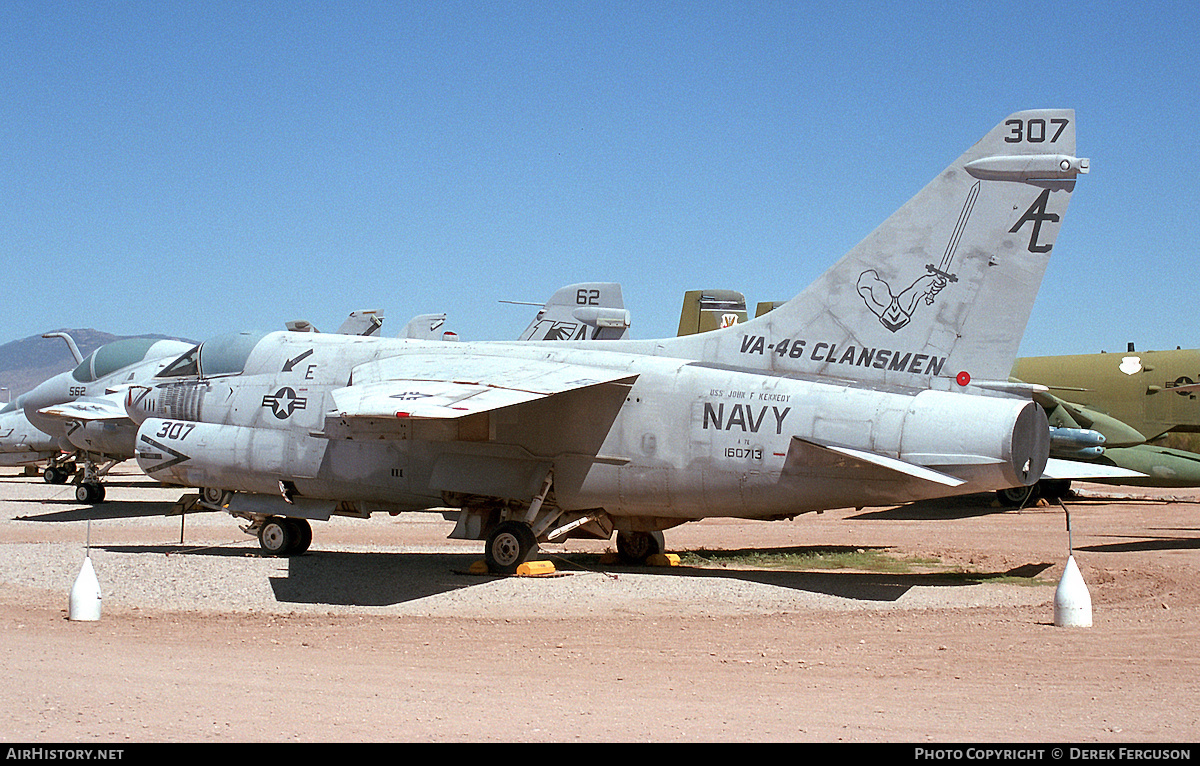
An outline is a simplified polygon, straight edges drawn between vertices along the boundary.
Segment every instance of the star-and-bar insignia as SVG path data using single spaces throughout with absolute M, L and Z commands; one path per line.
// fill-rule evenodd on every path
M 273 394 L 265 395 L 261 406 L 271 408 L 275 417 L 279 419 L 285 419 L 291 416 L 294 411 L 306 408 L 307 398 L 299 397 L 294 389 L 290 387 L 283 387 Z
M 404 401 L 416 400 L 432 396 L 432 394 L 416 391 L 407 391 L 391 395 L 390 398 L 398 399 Z

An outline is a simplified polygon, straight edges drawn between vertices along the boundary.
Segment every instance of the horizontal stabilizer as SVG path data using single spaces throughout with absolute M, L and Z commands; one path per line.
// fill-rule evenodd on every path
M 953 476 L 886 455 L 834 444 L 793 436 L 792 449 L 788 456 L 789 464 L 795 455 L 805 464 L 817 467 L 837 468 L 846 472 L 851 476 L 862 474 L 857 478 L 884 478 L 880 473 L 905 476 L 950 487 L 962 485 L 966 482 Z
M 1050 457 L 1042 475 L 1042 479 L 1069 479 L 1082 480 L 1106 478 L 1146 478 L 1145 474 L 1131 470 L 1114 466 L 1097 463 L 1065 460 Z

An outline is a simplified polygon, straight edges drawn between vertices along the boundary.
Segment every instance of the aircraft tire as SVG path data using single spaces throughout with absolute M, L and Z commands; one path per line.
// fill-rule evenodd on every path
M 208 503 L 215 505 L 223 505 L 227 500 L 228 493 L 224 490 L 208 487 L 200 488 L 201 499 Z
M 1031 507 L 1037 500 L 1040 496 L 1037 483 L 1028 487 L 1015 487 L 997 491 L 997 497 L 1001 505 L 1010 508 Z
M 92 482 L 87 482 L 77 485 L 75 492 L 76 498 L 78 502 L 90 504 L 98 504 L 103 502 L 106 496 L 104 485 Z
M 59 485 L 64 484 L 68 481 L 74 470 L 73 466 L 69 468 L 66 466 L 48 466 L 43 473 L 44 481 L 49 484 Z
M 1053 502 L 1064 498 L 1070 495 L 1071 480 L 1067 479 L 1043 479 L 1038 482 L 1038 489 L 1042 497 Z
M 498 525 L 486 538 L 485 559 L 489 571 L 495 574 L 514 574 L 521 563 L 525 562 L 537 548 L 537 540 L 528 524 L 516 521 L 505 521 Z
M 290 555 L 295 544 L 297 533 L 295 528 L 286 517 L 269 517 L 263 522 L 258 531 L 258 538 L 261 549 L 270 555 L 277 556 L 286 556 Z
M 665 549 L 665 540 L 662 531 L 652 532 L 618 532 L 616 538 L 616 545 L 619 559 L 626 564 L 644 564 L 652 555 L 664 553 Z
M 307 519 L 290 517 L 284 519 L 292 528 L 294 536 L 294 542 L 288 555 L 299 555 L 305 553 L 308 549 L 312 541 L 312 529 L 310 524 Z

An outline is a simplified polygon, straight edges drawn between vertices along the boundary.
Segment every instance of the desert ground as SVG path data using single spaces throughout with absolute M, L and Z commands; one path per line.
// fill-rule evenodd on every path
M 110 477 L 106 502 L 93 508 L 76 503 L 73 490 L 0 468 L 0 653 L 5 671 L 0 738 L 8 742 L 103 744 L 166 742 L 630 742 L 1193 743 L 1200 735 L 1200 492 L 1083 485 L 1065 503 L 1005 511 L 987 496 L 892 508 L 847 509 L 770 522 L 711 519 L 666 531 L 668 549 L 682 556 L 681 566 L 629 568 L 606 562 L 604 541 L 571 541 L 542 548 L 557 570 L 552 576 L 503 578 L 471 573 L 483 543 L 448 540 L 451 523 L 434 513 L 314 522 L 314 542 L 307 554 L 289 559 L 268 558 L 228 514 L 164 515 L 183 490 L 162 487 L 130 469 Z M 1054 625 L 1054 592 L 1070 554 L 1078 564 L 1093 607 L 1090 628 Z M 68 620 L 69 593 L 87 558 L 102 588 L 100 620 Z M 889 573 L 876 567 L 824 569 L 820 564 L 850 550 L 907 563 Z M 811 554 L 785 569 L 771 564 L 791 554 Z M 735 554 L 765 551 L 763 564 Z

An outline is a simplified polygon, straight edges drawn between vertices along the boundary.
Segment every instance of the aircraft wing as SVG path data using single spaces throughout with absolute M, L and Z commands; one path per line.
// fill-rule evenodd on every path
M 79 421 L 96 421 L 131 420 L 120 399 L 104 397 L 82 397 L 73 401 L 53 405 L 37 410 L 40 414 L 64 420 Z
M 382 419 L 454 419 L 533 401 L 576 390 L 613 383 L 631 384 L 637 375 L 625 371 L 596 368 L 581 365 L 476 354 L 447 355 L 437 354 L 411 354 L 366 364 L 353 369 L 352 385 L 333 391 L 334 409 L 332 416 L 354 431 L 354 421 L 378 421 Z

